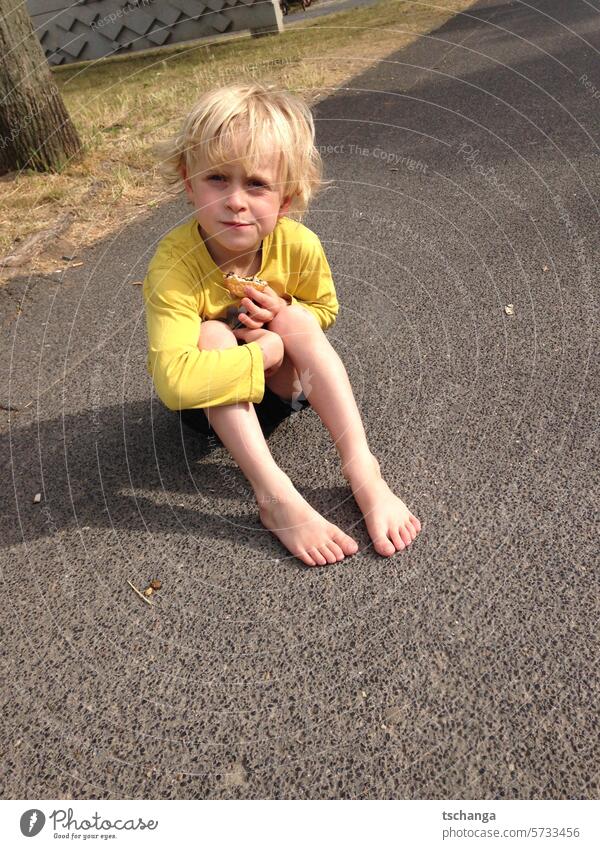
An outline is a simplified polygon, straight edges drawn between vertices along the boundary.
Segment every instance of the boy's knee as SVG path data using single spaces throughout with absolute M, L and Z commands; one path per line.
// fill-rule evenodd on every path
M 226 323 L 216 320 L 207 320 L 201 322 L 200 335 L 198 342 L 198 348 L 202 350 L 210 350 L 237 347 L 238 343 L 237 337 L 233 333 Z
M 313 314 L 303 307 L 295 304 L 292 304 L 281 310 L 269 324 L 269 329 L 273 330 L 280 335 L 288 333 L 303 333 L 308 332 L 321 331 L 320 325 L 317 319 Z

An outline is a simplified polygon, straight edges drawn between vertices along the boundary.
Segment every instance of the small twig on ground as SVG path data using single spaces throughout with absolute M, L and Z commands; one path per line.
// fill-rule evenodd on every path
M 150 601 L 150 599 L 146 597 L 141 593 L 139 589 L 137 589 L 127 578 L 127 582 L 129 585 L 144 602 L 151 606 L 154 606 L 154 602 Z

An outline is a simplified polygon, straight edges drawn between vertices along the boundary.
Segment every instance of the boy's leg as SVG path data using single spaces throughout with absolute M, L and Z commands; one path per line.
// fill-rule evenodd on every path
M 311 566 L 335 562 L 358 551 L 357 543 L 339 528 L 326 520 L 310 506 L 295 488 L 290 479 L 276 464 L 270 452 L 252 403 L 245 402 L 235 404 L 211 407 L 203 409 L 210 424 L 232 456 L 251 485 L 257 499 L 261 521 L 273 533 L 292 554 Z M 223 322 L 209 320 L 202 322 L 198 347 L 202 349 L 221 349 L 237 346 L 238 340 Z
M 268 377 L 265 372 L 265 382 L 269 389 L 277 395 L 283 400 L 290 402 L 294 401 L 303 391 L 299 376 L 293 363 L 286 352 L 283 361 L 278 370 Z
M 389 556 L 409 545 L 422 528 L 419 521 L 390 489 L 381 476 L 378 462 L 370 450 L 360 415 L 344 365 L 312 314 L 301 306 L 293 305 L 281 311 L 267 326 L 283 338 L 286 357 L 294 366 L 306 396 L 330 433 L 341 459 L 343 474 L 349 482 L 356 500 L 362 512 L 375 548 L 382 555 Z M 273 378 L 273 383 L 291 395 L 294 386 L 281 386 L 283 376 L 278 372 Z

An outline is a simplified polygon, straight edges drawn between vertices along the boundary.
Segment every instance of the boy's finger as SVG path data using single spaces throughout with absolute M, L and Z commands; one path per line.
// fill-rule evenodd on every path
M 240 320 L 247 328 L 254 329 L 258 329 L 262 327 L 263 321 L 256 321 L 248 316 L 247 314 L 242 313 L 238 315 Z
M 270 311 L 266 309 L 256 309 L 256 307 L 252 313 L 248 313 L 248 317 L 253 320 L 262 323 L 272 320 L 272 315 Z
M 261 304 L 254 303 L 251 299 L 247 298 L 243 299 L 241 303 L 249 312 L 253 317 L 264 322 L 272 320 L 272 319 L 276 306 L 273 298 L 265 293 L 259 293 L 263 299 Z
M 255 300 L 259 301 L 263 301 L 265 297 L 271 297 L 266 292 L 262 292 L 258 290 L 251 286 L 246 286 L 246 292 L 248 296 Z
M 244 312 L 252 317 L 254 312 L 255 313 L 261 309 L 258 305 L 251 300 L 247 298 L 240 302 Z

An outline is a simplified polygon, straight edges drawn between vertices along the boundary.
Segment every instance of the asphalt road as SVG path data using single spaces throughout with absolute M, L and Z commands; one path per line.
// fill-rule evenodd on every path
M 380 1 L 378 0 L 314 0 L 313 4 L 303 11 L 300 4 L 293 4 L 290 8 L 289 14 L 283 18 L 285 28 L 289 27 L 306 20 L 356 8 L 371 5 Z
M 246 483 L 224 450 L 211 451 L 158 402 L 145 369 L 145 326 L 139 281 L 159 238 L 189 212 L 183 202 L 170 203 L 84 255 L 84 265 L 55 277 L 14 280 L 2 289 L 2 405 L 14 407 L 2 425 L 2 653 L 3 657 L 1 794 L 13 798 L 308 798 L 597 799 L 599 795 L 598 417 L 598 131 L 600 123 L 600 14 L 585 2 L 488 0 L 349 82 L 317 107 L 318 140 L 333 187 L 319 197 L 306 221 L 324 240 L 342 307 L 330 337 L 346 364 L 373 448 L 390 482 L 422 521 L 424 531 L 408 551 L 386 560 L 374 553 L 338 466 L 328 435 L 313 409 L 296 415 L 270 437 L 271 451 L 313 505 L 360 540 L 360 554 L 328 569 L 302 569 L 261 525 Z M 160 602 L 150 609 L 127 587 L 161 578 Z

